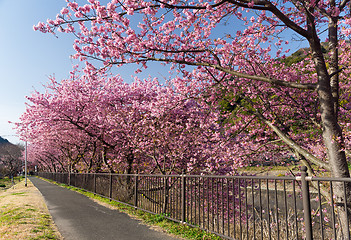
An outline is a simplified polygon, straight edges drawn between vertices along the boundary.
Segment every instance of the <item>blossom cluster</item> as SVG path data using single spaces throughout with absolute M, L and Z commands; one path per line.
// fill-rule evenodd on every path
M 236 1 L 202 0 L 194 1 L 112 0 L 105 5 L 95 0 L 90 0 L 84 5 L 68 0 L 67 7 L 62 9 L 55 19 L 34 26 L 35 30 L 54 34 L 58 31 L 74 34 L 76 38 L 74 45 L 76 59 L 89 62 L 84 75 L 78 80 L 68 80 L 50 85 L 51 91 L 45 94 L 36 93 L 29 100 L 34 104 L 27 109 L 23 121 L 39 106 L 50 109 L 56 104 L 54 110 L 41 110 L 51 113 L 56 122 L 71 124 L 63 128 L 71 134 L 75 131 L 98 142 L 96 158 L 101 158 L 105 166 L 121 158 L 141 159 L 139 167 L 143 165 L 158 169 L 217 172 L 221 169 L 226 173 L 234 171 L 233 166 L 241 163 L 266 159 L 271 161 L 280 160 L 293 155 L 327 168 L 327 158 L 347 160 L 340 152 L 347 151 L 350 145 L 350 95 L 348 78 L 350 74 L 350 42 L 346 40 L 350 33 L 350 18 L 344 1 L 312 1 L 306 2 L 284 1 Z M 151 80 L 137 81 L 132 84 L 126 84 L 117 77 L 95 76 L 97 61 L 101 62 L 104 69 L 132 63 L 138 64 L 137 72 L 143 71 L 151 61 L 169 65 L 171 73 L 175 76 L 166 88 Z M 285 54 L 289 52 L 290 39 L 286 37 L 296 34 L 311 45 L 303 59 L 289 63 Z M 341 37 L 336 46 L 330 39 L 332 32 L 326 38 L 322 30 L 336 18 L 341 26 L 335 30 Z M 329 45 L 324 56 L 320 42 L 324 41 Z M 45 117 L 42 128 L 52 123 Z M 137 86 L 142 89 L 143 94 L 132 91 Z M 29 125 L 37 125 L 39 121 L 32 121 Z M 126 98 L 115 99 L 123 93 Z M 333 57 L 338 49 L 338 60 Z M 161 162 L 171 164 L 164 168 Z M 182 162 L 182 166 L 176 166 L 175 162 Z M 224 32 L 222 26 L 229 26 Z M 39 104 L 38 98 L 45 102 Z M 70 92 L 73 96 L 65 96 Z

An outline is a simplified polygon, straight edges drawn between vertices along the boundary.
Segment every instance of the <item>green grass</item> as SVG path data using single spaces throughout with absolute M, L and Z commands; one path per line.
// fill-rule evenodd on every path
M 0 222 L 1 225 L 5 224 L 9 225 L 16 224 L 19 220 L 22 221 L 26 218 L 28 218 L 28 214 L 27 216 L 24 210 L 20 208 L 12 208 L 14 209 L 4 210 L 6 211 L 1 211 Z
M 32 208 L 28 208 L 28 209 L 25 210 L 28 211 L 33 211 L 34 212 L 38 210 Z
M 29 239 L 57 239 L 57 238 L 53 230 L 50 226 L 50 221 L 51 217 L 47 214 L 39 214 L 37 209 L 31 208 L 22 208 L 16 207 L 18 208 L 14 208 L 4 211 L 0 211 L 0 225 L 8 225 L 6 226 L 15 225 L 21 225 L 34 224 L 34 228 L 30 231 L 36 234 L 36 236 Z M 0 236 L 1 239 L 1 233 Z
M 25 195 L 25 193 L 24 192 L 21 192 L 17 193 L 13 193 L 10 195 Z
M 13 181 L 12 183 L 12 179 L 7 177 L 3 177 L 5 178 L 0 178 L 0 186 L 1 188 L 5 188 L 5 189 L 9 188 L 13 186 L 13 182 L 16 184 L 16 183 L 20 182 L 20 180 L 24 177 L 15 177 L 14 176 Z
M 33 229 L 31 230 L 32 232 L 37 234 L 37 236 L 30 238 L 31 240 L 44 239 L 57 239 L 56 235 L 55 235 L 53 230 L 50 227 L 50 215 L 46 214 L 42 214 L 38 216 L 39 220 L 38 222 L 37 220 L 37 226 Z
M 289 169 L 293 171 L 298 171 L 300 165 L 293 165 L 289 166 L 249 166 L 240 168 L 239 171 L 247 171 L 258 172 L 275 171 L 289 171 Z
M 112 202 L 108 199 L 94 194 L 87 191 L 63 184 L 57 183 L 51 180 L 41 178 L 44 180 L 54 183 L 58 185 L 66 188 L 80 193 L 91 198 L 108 204 L 115 207 L 120 211 L 136 217 L 146 223 L 150 225 L 158 226 L 164 230 L 168 233 L 176 235 L 184 238 L 198 240 L 218 240 L 223 239 L 218 236 L 207 232 L 198 228 L 191 227 L 180 223 L 174 222 L 168 219 L 161 215 L 156 215 L 145 212 L 112 200 Z

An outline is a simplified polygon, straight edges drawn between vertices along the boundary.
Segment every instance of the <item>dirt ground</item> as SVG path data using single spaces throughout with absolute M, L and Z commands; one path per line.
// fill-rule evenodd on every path
M 0 239 L 8 240 L 13 239 L 63 239 L 56 227 L 51 217 L 41 194 L 28 179 L 27 187 L 24 186 L 24 180 L 5 191 L 0 191 Z

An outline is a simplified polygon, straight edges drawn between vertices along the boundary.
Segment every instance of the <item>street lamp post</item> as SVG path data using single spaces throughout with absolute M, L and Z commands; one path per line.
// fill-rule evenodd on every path
M 25 187 L 27 187 L 27 140 L 25 143 Z

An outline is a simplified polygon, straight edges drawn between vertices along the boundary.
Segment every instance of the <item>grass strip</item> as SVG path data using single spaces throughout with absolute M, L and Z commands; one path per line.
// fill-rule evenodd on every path
M 37 206 L 37 201 L 36 196 L 31 189 L 34 188 L 31 183 L 29 187 L 24 187 L 23 181 L 22 183 L 15 185 L 13 189 L 9 189 L 1 194 L 0 211 L 0 239 L 27 239 L 31 240 L 44 239 L 53 239 L 57 240 L 62 239 L 53 228 L 53 223 L 50 215 Z M 8 180 L 4 181 L 7 185 Z

